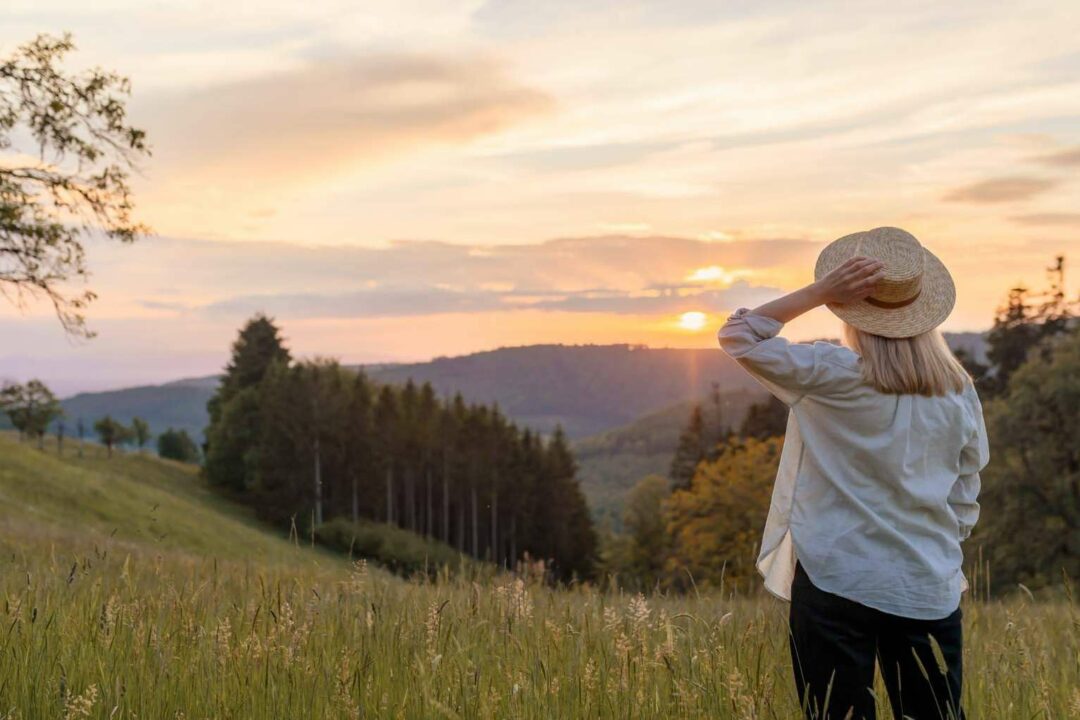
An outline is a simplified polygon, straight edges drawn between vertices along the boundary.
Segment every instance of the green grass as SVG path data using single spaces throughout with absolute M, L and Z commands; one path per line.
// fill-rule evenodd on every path
M 558 590 L 506 575 L 448 575 L 407 581 L 265 533 L 245 512 L 205 493 L 192 469 L 141 457 L 59 459 L 0 437 L 0 525 L 3 554 L 0 558 L 0 718 L 619 718 L 797 718 L 786 640 L 786 604 L 765 597 L 733 598 L 719 591 L 680 597 L 644 598 L 586 587 Z M 1066 599 L 1034 603 L 1022 595 L 997 602 L 965 600 L 965 697 L 970 718 L 1070 718 L 1080 713 L 1080 615 Z
M 199 556 L 267 562 L 299 559 L 298 550 L 259 523 L 249 511 L 214 494 L 199 480 L 197 467 L 159 459 L 147 453 L 117 452 L 109 459 L 103 447 L 85 443 L 82 459 L 77 456 L 75 442 L 67 442 L 63 459 L 56 456 L 55 445 L 48 442 L 44 453 L 31 444 L 17 443 L 12 434 L 0 434 L 0 542 L 47 541 L 83 546 L 109 539 L 146 549 L 192 553 Z

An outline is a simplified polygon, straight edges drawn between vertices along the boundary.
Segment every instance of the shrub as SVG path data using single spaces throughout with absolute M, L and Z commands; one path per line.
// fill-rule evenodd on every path
M 324 546 L 373 561 L 399 574 L 407 575 L 422 572 L 433 575 L 441 568 L 457 569 L 469 561 L 453 548 L 445 544 L 390 525 L 363 520 L 355 523 L 345 518 L 336 518 L 319 525 L 315 533 L 316 540 Z

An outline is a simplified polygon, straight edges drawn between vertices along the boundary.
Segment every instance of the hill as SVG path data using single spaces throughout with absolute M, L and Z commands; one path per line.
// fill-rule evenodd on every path
M 745 596 L 705 585 L 686 595 L 606 593 L 588 584 L 556 589 L 527 576 L 419 578 L 409 582 L 305 548 L 265 532 L 240 510 L 204 492 L 191 469 L 143 456 L 59 458 L 0 435 L 0 590 L 6 662 L 0 664 L 0 699 L 6 718 L 273 718 L 424 717 L 610 718 L 639 717 L 795 717 L 799 713 L 787 644 L 787 606 L 755 587 Z M 1030 591 L 986 600 L 978 565 L 964 599 L 965 643 L 973 661 L 965 669 L 965 705 L 970 716 L 994 718 L 1069 717 L 1078 684 L 1074 604 L 1062 598 L 1033 602 Z M 875 684 L 879 715 L 888 714 L 880 675 Z M 1022 651 L 1001 652 L 1003 638 Z
M 679 436 L 689 417 L 694 401 L 686 400 L 640 418 L 632 423 L 574 442 L 572 448 L 579 465 L 578 476 L 594 517 L 610 519 L 614 527 L 619 527 L 623 495 L 639 480 L 650 474 L 667 474 Z M 751 404 L 767 399 L 765 392 L 758 387 L 723 394 L 722 399 L 723 415 L 727 425 L 737 429 Z
M 581 439 L 609 431 L 705 394 L 716 381 L 726 393 L 758 387 L 725 354 L 715 349 L 650 348 L 633 345 L 550 345 L 510 347 L 453 357 L 439 357 L 427 362 L 360 366 L 376 381 L 400 383 L 410 378 L 419 383 L 430 381 L 440 394 L 460 392 L 469 402 L 496 403 L 516 423 L 549 433 L 560 422 L 571 439 Z M 71 422 L 81 417 L 88 424 L 107 413 L 126 423 L 136 416 L 146 419 L 155 435 L 170 426 L 185 430 L 198 439 L 207 423 L 206 402 L 216 389 L 216 375 L 155 385 L 76 395 L 62 402 Z M 963 347 L 977 358 L 985 359 L 985 338 L 976 332 L 945 335 L 954 348 Z
M 745 388 L 754 384 L 719 350 L 653 349 L 630 345 L 540 345 L 499 349 L 457 357 L 441 357 L 422 363 L 361 366 L 376 381 L 401 384 L 410 378 L 419 383 L 430 382 L 441 396 L 460 392 L 469 402 L 498 403 L 503 412 L 519 424 L 549 433 L 560 422 L 571 438 L 584 437 L 629 423 L 641 416 L 705 393 L 715 380 L 726 389 Z M 155 434 L 171 426 L 185 430 L 199 438 L 207 423 L 206 402 L 215 390 L 217 379 L 212 376 L 156 385 L 77 395 L 64 400 L 64 408 L 71 421 L 81 417 L 88 424 L 105 413 L 127 423 L 136 415 L 147 420 Z
M 249 511 L 211 492 L 199 478 L 197 468 L 138 453 L 117 453 L 108 460 L 102 447 L 86 443 L 83 458 L 77 457 L 73 441 L 66 444 L 64 457 L 58 457 L 51 442 L 44 453 L 31 444 L 18 442 L 11 433 L 0 433 L 0 542 L 8 546 L 87 546 L 119 543 L 129 549 L 236 560 L 258 558 L 260 562 L 298 562 L 302 557 L 300 550 L 256 520 Z M 336 556 L 319 552 L 315 555 L 340 564 Z M 309 562 L 313 553 L 302 556 Z
M 194 438 L 201 438 L 208 421 L 206 405 L 216 388 L 218 378 L 211 376 L 156 385 L 141 386 L 111 391 L 78 394 L 61 401 L 69 426 L 68 433 L 74 433 L 74 423 L 81 418 L 84 423 L 87 436 L 92 437 L 92 425 L 95 420 L 108 414 L 127 425 L 136 416 L 147 420 L 155 436 L 170 427 L 185 430 Z

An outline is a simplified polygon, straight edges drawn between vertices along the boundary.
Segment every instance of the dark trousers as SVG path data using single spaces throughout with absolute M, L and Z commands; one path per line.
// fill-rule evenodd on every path
M 920 620 L 891 615 L 819 589 L 812 583 L 798 562 L 793 583 L 789 620 L 790 646 L 797 689 L 806 717 L 813 720 L 876 720 L 873 692 L 875 659 L 879 663 L 894 716 L 898 720 L 965 720 L 960 705 L 962 678 L 962 613 L 960 608 L 942 620 Z M 931 636 L 940 648 L 946 666 L 943 672 L 932 648 Z

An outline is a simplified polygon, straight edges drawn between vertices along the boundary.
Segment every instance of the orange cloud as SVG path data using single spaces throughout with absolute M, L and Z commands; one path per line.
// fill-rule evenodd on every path
M 248 179 L 257 184 L 287 184 L 381 160 L 429 145 L 462 143 L 493 133 L 553 109 L 554 102 L 546 93 L 516 83 L 493 60 L 410 55 L 318 60 L 300 69 L 154 99 L 148 124 L 160 153 L 156 161 L 164 180 L 175 171 L 233 181 Z
M 1063 167 L 1080 166 L 1080 147 L 1060 151 L 1037 157 L 1035 161 L 1045 165 Z
M 1058 185 L 1057 180 L 1023 177 L 1003 177 L 978 182 L 955 190 L 946 195 L 944 199 L 951 202 L 988 203 L 997 203 L 1029 199 Z

